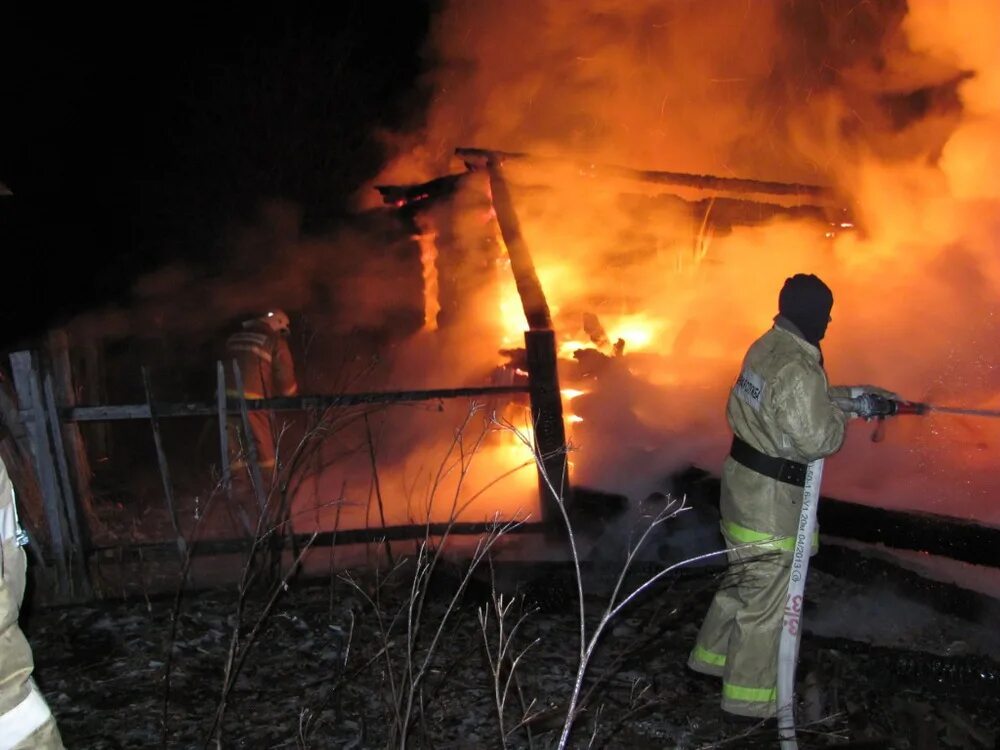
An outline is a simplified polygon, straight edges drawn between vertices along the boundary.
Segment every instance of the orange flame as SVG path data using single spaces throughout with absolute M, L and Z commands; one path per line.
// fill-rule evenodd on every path
M 725 397 L 748 345 L 771 325 L 782 281 L 796 272 L 817 272 L 835 291 L 834 321 L 822 346 L 832 382 L 879 383 L 913 399 L 979 403 L 1000 400 L 996 343 L 1000 334 L 1000 183 L 992 177 L 1000 166 L 1000 6 L 990 0 L 910 0 L 905 8 L 891 4 L 763 3 L 748 12 L 745 0 L 693 3 L 611 0 L 582 5 L 552 0 L 513 0 L 501 6 L 448 2 L 435 24 L 438 85 L 424 130 L 380 179 L 426 168 L 425 178 L 438 176 L 447 150 L 466 144 L 563 157 L 564 161 L 512 162 L 505 166 L 523 232 L 552 312 L 565 373 L 572 379 L 577 349 L 600 349 L 608 358 L 588 399 L 566 405 L 573 429 L 587 438 L 574 462 L 586 481 L 626 485 L 643 472 L 662 476 L 666 465 L 694 461 L 717 470 L 729 434 L 724 415 Z M 889 439 L 875 448 L 856 426 L 827 475 L 828 492 L 852 499 L 1000 521 L 1000 507 L 988 501 L 1000 488 L 985 459 L 1000 442 L 1000 426 L 930 418 L 892 423 Z M 808 198 L 680 189 L 578 166 L 580 162 L 827 185 L 837 197 L 813 206 Z M 510 271 L 502 262 L 496 267 L 500 306 L 484 305 L 477 330 L 499 329 L 499 337 L 468 346 L 467 357 L 493 363 L 499 346 L 520 346 L 525 323 Z M 599 319 L 606 339 L 583 329 L 584 314 Z M 617 407 L 600 410 L 598 396 Z
M 437 330 L 437 316 L 441 309 L 439 297 L 438 272 L 437 266 L 438 258 L 438 251 L 436 243 L 437 234 L 431 231 L 419 234 L 414 237 L 420 247 L 420 257 L 422 272 L 424 295 L 424 328 L 430 331 Z

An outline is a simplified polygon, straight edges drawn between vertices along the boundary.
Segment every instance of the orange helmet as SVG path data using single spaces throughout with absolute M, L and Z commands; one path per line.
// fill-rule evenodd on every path
M 290 318 L 282 309 L 273 308 L 259 318 L 276 333 L 287 336 L 290 332 Z

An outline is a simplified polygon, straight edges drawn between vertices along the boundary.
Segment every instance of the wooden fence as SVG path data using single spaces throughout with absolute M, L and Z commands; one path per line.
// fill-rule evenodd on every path
M 528 384 L 518 385 L 319 395 L 259 399 L 227 398 L 223 362 L 217 362 L 215 402 L 158 402 L 152 396 L 148 370 L 141 369 L 147 402 L 138 404 L 88 405 L 76 403 L 65 336 L 50 337 L 49 355 L 43 358 L 35 351 L 15 351 L 10 358 L 18 404 L 18 419 L 23 424 L 39 486 L 49 540 L 46 563 L 54 570 L 56 598 L 84 598 L 90 595 L 89 558 L 107 550 L 96 549 L 89 538 L 84 508 L 90 505 L 89 469 L 87 455 L 78 424 L 142 419 L 150 422 L 166 505 L 178 539 L 174 549 L 185 547 L 178 523 L 169 466 L 161 435 L 161 419 L 217 416 L 224 485 L 230 481 L 227 419 L 240 416 L 246 428 L 249 411 L 309 411 L 368 404 L 387 404 L 527 394 L 530 401 L 537 453 L 541 458 L 538 472 L 542 519 L 530 528 L 552 530 L 559 513 L 558 500 L 542 477 L 547 474 L 565 497 L 569 495 L 566 467 L 566 451 L 554 334 L 551 330 L 525 331 Z M 444 530 L 424 525 L 338 531 L 329 541 L 373 541 L 379 539 L 415 539 Z M 199 543 L 198 554 L 217 554 L 244 549 L 247 540 L 233 539 Z M 261 506 L 263 485 L 251 436 L 247 460 Z M 488 528 L 486 524 L 452 524 L 451 534 L 481 534 Z M 241 374 L 233 362 L 237 385 Z

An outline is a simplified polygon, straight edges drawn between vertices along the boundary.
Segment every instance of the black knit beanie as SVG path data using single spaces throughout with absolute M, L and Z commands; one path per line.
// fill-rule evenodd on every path
M 797 274 L 785 280 L 779 296 L 779 314 L 793 323 L 802 333 L 806 341 L 818 347 L 825 334 L 833 304 L 833 293 L 823 281 L 813 274 Z

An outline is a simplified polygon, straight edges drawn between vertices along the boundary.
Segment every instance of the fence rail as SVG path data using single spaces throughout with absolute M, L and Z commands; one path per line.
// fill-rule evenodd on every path
M 287 548 L 300 548 L 308 543 L 315 549 L 345 545 L 406 541 L 426 538 L 439 539 L 444 536 L 476 536 L 486 534 L 496 530 L 499 524 L 492 522 L 456 522 L 452 523 L 434 523 L 365 528 L 356 528 L 324 531 L 316 534 L 304 533 L 283 536 L 280 543 Z M 171 542 L 141 542 L 112 547 L 96 547 L 89 553 L 92 557 L 118 560 L 129 556 L 147 560 L 177 557 L 177 546 Z M 198 556 L 244 553 L 253 540 L 243 539 L 220 538 L 200 540 L 192 544 L 192 554 Z M 505 534 L 535 534 L 547 532 L 548 524 L 535 521 L 513 524 Z
M 333 395 L 316 395 L 245 400 L 246 410 L 289 411 L 307 411 L 367 404 L 382 404 L 429 401 L 480 396 L 493 396 L 515 394 L 528 394 L 532 391 L 529 385 L 517 386 L 499 386 L 361 393 Z M 141 419 L 149 420 L 153 411 L 157 417 L 182 417 L 215 416 L 219 411 L 218 404 L 207 402 L 165 403 L 155 402 L 151 404 L 113 405 L 81 405 L 59 409 L 59 416 L 62 421 L 69 422 L 113 421 Z M 225 412 L 235 416 L 241 413 L 240 400 L 228 398 Z

